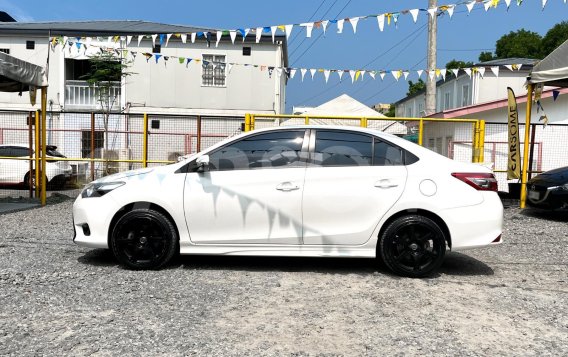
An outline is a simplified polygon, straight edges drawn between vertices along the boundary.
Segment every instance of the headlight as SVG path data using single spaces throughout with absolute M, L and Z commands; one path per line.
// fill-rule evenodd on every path
M 82 198 L 98 197 L 102 196 L 111 191 L 125 184 L 126 182 L 118 181 L 116 182 L 111 182 L 93 183 L 86 186 L 81 193 Z

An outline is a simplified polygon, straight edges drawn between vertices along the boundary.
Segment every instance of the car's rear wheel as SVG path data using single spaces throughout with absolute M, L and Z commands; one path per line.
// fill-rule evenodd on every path
M 31 172 L 28 172 L 25 174 L 23 182 L 25 187 L 29 189 L 31 186 L 31 188 L 35 188 L 36 186 L 35 171 L 31 171 Z M 46 176 L 46 183 L 48 183 L 48 180 Z M 30 178 L 30 173 L 31 173 L 31 177 Z
M 169 262 L 175 254 L 178 248 L 178 236 L 175 228 L 171 221 L 163 214 L 157 211 L 150 209 L 135 209 L 125 214 L 118 220 L 111 233 L 110 246 L 113 253 L 117 260 L 123 265 L 128 268 L 137 270 L 146 269 L 157 269 L 163 266 Z
M 418 215 L 406 215 L 398 218 L 389 224 L 380 238 L 380 251 L 381 257 L 384 263 L 390 270 L 399 275 L 416 278 L 427 276 L 435 272 L 441 265 L 445 256 L 446 246 L 446 238 L 442 229 L 432 220 L 426 217 Z

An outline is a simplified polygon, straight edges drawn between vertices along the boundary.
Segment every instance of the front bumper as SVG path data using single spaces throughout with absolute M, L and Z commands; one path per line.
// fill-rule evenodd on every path
M 74 203 L 73 208 L 74 241 L 77 245 L 93 248 L 103 248 L 108 249 L 108 238 L 109 228 L 113 215 L 120 207 L 109 197 L 83 198 L 79 196 Z M 85 225 L 89 229 L 84 229 Z

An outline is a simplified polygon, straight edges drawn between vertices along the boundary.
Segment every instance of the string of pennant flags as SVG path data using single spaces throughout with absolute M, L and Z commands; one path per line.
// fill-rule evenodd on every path
M 329 19 L 312 22 L 256 27 L 246 27 L 229 30 L 223 30 L 201 31 L 186 33 L 152 34 L 146 34 L 122 36 L 117 35 L 108 37 L 108 42 L 126 41 L 127 46 L 136 38 L 139 47 L 144 38 L 150 38 L 155 46 L 157 41 L 167 47 L 172 36 L 180 39 L 185 44 L 189 39 L 193 44 L 198 39 L 205 39 L 209 47 L 214 40 L 217 47 L 223 37 L 229 36 L 234 45 L 238 35 L 242 37 L 243 43 L 249 34 L 255 37 L 256 43 L 260 42 L 263 34 L 271 34 L 273 44 L 276 35 L 284 33 L 288 39 L 294 28 L 299 27 L 305 29 L 306 37 L 311 39 L 314 29 L 321 29 L 325 35 L 330 24 L 335 24 L 337 28 L 337 33 L 342 34 L 346 23 L 350 24 L 355 35 L 358 24 L 361 20 L 376 19 L 380 31 L 383 32 L 385 27 L 393 24 L 397 27 L 400 16 L 411 15 L 415 24 L 420 13 L 426 13 L 433 17 L 441 13 L 445 13 L 451 18 L 458 7 L 466 7 L 469 15 L 476 5 L 483 6 L 486 12 L 496 8 L 504 3 L 508 10 L 514 1 L 519 6 L 523 5 L 523 0 L 467 0 L 457 3 L 438 6 L 426 9 L 422 8 L 410 9 L 379 14 L 342 18 L 344 19 Z M 543 11 L 549 0 L 541 0 Z M 568 0 L 561 0 L 565 5 Z
M 284 75 L 289 79 L 294 79 L 299 72 L 302 83 L 309 72 L 312 80 L 322 74 L 327 84 L 332 73 L 337 74 L 339 81 L 343 81 L 343 76 L 348 74 L 352 82 L 362 81 L 366 74 L 374 80 L 378 76 L 382 81 L 389 73 L 397 81 L 402 78 L 406 81 L 412 73 L 416 73 L 418 80 L 425 74 L 431 81 L 441 79 L 446 80 L 446 76 L 450 73 L 456 77 L 462 72 L 470 76 L 478 74 L 483 77 L 488 69 L 494 76 L 499 77 L 500 66 L 477 66 L 454 69 L 447 69 L 443 68 L 432 70 L 385 69 L 377 70 L 351 69 L 298 68 L 294 67 L 280 67 L 267 65 L 243 63 L 210 61 L 199 58 L 186 57 L 136 51 L 124 48 L 109 47 L 83 43 L 79 37 L 75 41 L 67 38 L 65 42 L 51 41 L 53 50 L 62 43 L 62 50 L 68 49 L 70 55 L 74 49 L 80 53 L 82 48 L 86 54 L 88 46 L 96 48 L 102 53 L 109 53 L 121 58 L 134 61 L 140 53 L 146 59 L 146 63 L 157 63 L 163 62 L 165 66 L 172 61 L 189 68 L 191 63 L 200 65 L 205 69 L 211 66 L 214 71 L 218 67 L 223 70 L 229 75 L 235 66 L 256 68 L 262 71 L 266 71 L 270 78 L 275 72 L 278 77 Z M 518 71 L 522 68 L 523 64 L 509 64 L 503 66 L 512 71 Z

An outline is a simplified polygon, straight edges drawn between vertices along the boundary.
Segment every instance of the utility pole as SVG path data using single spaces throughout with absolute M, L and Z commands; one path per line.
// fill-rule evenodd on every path
M 436 70 L 437 44 L 437 13 L 432 16 L 428 15 L 428 52 L 427 56 L 428 60 L 427 62 L 428 70 L 431 73 Z M 427 76 L 426 81 L 426 116 L 436 112 L 436 76 L 433 77 Z M 437 0 L 429 0 L 429 9 L 437 7 Z

